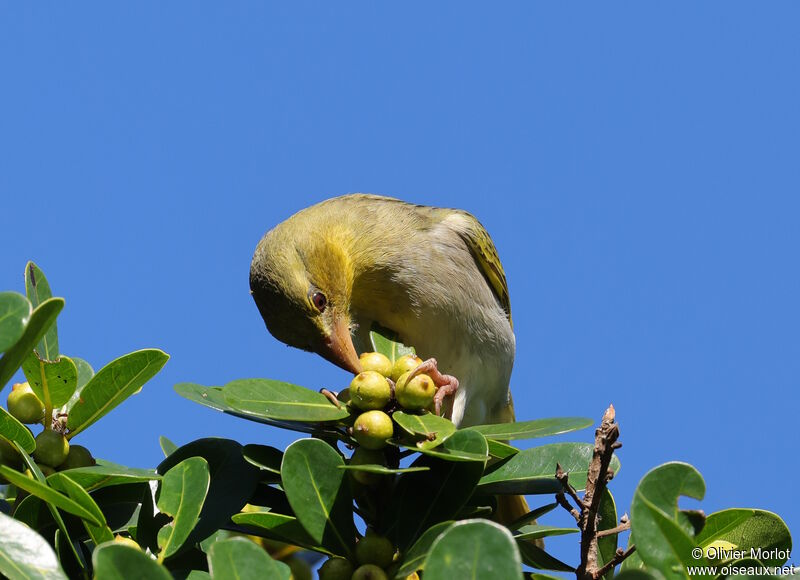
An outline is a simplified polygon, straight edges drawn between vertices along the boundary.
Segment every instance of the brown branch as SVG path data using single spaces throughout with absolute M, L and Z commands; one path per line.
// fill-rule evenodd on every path
M 621 563 L 636 550 L 636 546 L 632 545 L 626 551 L 621 548 L 617 549 L 614 557 L 608 562 L 593 574 L 593 578 L 596 580 L 600 578 L 615 567 Z
M 565 491 L 578 504 L 580 511 L 570 509 L 563 492 L 556 495 L 557 501 L 575 517 L 581 532 L 581 562 L 576 571 L 577 580 L 598 580 L 601 576 L 627 557 L 634 549 L 629 549 L 627 553 L 619 549 L 616 556 L 608 563 L 600 568 L 598 556 L 598 538 L 629 529 L 629 523 L 625 520 L 616 528 L 602 532 L 597 529 L 600 502 L 607 484 L 613 477 L 613 471 L 609 467 L 614 451 L 620 447 L 618 426 L 615 421 L 615 410 L 611 404 L 604 414 L 600 426 L 595 433 L 595 441 L 592 458 L 590 462 L 584 496 L 580 499 L 575 490 L 568 482 L 568 475 L 557 465 L 556 476 Z
M 569 503 L 563 493 L 559 493 L 561 494 L 556 494 L 556 499 L 557 503 L 571 514 L 575 519 L 578 524 L 580 521 L 580 512 L 571 505 Z
M 621 533 L 630 529 L 630 522 L 626 521 L 625 523 L 622 523 L 616 527 L 604 530 L 599 530 L 596 535 L 597 538 L 599 538 Z

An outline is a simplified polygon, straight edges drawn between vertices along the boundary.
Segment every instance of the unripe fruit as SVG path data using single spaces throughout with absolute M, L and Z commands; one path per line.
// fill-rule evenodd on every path
M 350 580 L 353 573 L 353 565 L 346 559 L 338 557 L 332 557 L 323 564 L 318 571 L 319 576 L 319 580 Z
M 0 437 L 0 465 L 4 465 L 16 470 L 19 470 L 22 464 L 22 458 L 14 444 L 2 437 Z M 0 476 L 0 485 L 8 484 L 8 481 L 4 478 Z
M 114 538 L 114 542 L 124 545 L 132 547 L 138 550 L 142 550 L 139 544 L 131 538 L 117 534 Z
M 56 470 L 50 466 L 45 464 L 41 464 L 37 463 L 37 465 L 41 471 L 44 476 L 47 477 L 57 472 L 56 471 Z
M 349 461 L 349 465 L 384 465 L 385 459 L 383 452 L 378 450 L 372 450 L 361 447 L 357 447 Z M 381 476 L 379 474 L 362 471 L 351 470 L 350 472 L 355 480 L 364 485 L 373 485 L 379 482 Z
M 359 358 L 361 365 L 363 371 L 375 371 L 386 377 L 390 377 L 393 366 L 389 358 L 382 354 L 377 352 L 371 352 L 367 353 L 362 353 Z
M 9 394 L 7 402 L 7 406 L 9 413 L 22 423 L 34 424 L 41 421 L 44 413 L 44 406 L 42 402 L 33 391 L 27 382 L 15 384 Z
M 380 568 L 372 564 L 361 565 L 358 569 L 356 569 L 352 576 L 352 580 L 388 580 L 387 574 Z
M 352 403 L 360 409 L 365 410 L 382 409 L 387 405 L 391 398 L 391 387 L 389 381 L 381 374 L 375 371 L 364 371 L 355 376 L 351 382 L 349 388 L 350 395 Z
M 313 574 L 311 568 L 307 562 L 300 558 L 292 556 L 284 560 L 284 563 L 289 566 L 291 573 L 291 580 L 313 580 Z
M 368 533 L 366 536 L 359 540 L 356 545 L 355 552 L 356 559 L 359 564 L 372 564 L 382 568 L 388 567 L 392 562 L 395 550 L 390 540 L 384 537 Z
M 69 444 L 67 440 L 63 435 L 52 430 L 43 430 L 36 438 L 36 448 L 33 455 L 37 462 L 46 464 L 53 467 L 57 467 L 63 463 L 67 457 L 69 452 Z
M 390 438 L 393 434 L 393 424 L 391 418 L 384 411 L 372 410 L 361 414 L 356 420 L 353 427 L 354 436 L 358 443 L 365 448 L 373 450 L 380 449 L 386 445 L 386 440 Z
M 396 360 L 392 369 L 391 376 L 392 380 L 396 382 L 402 375 L 415 369 L 424 361 L 412 353 L 408 355 L 405 355 Z
M 405 409 L 414 410 L 420 410 L 428 408 L 433 401 L 437 388 L 432 379 L 427 375 L 423 373 L 415 376 L 409 382 L 408 378 L 411 372 L 403 374 L 398 380 L 395 389 L 395 394 L 398 404 Z
M 95 465 L 96 461 L 86 447 L 79 445 L 70 445 L 68 454 L 66 460 L 59 466 L 59 470 L 63 470 L 82 467 L 87 467 Z

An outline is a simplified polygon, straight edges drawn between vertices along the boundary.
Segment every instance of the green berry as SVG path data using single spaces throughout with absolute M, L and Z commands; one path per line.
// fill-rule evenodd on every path
M 63 463 L 67 457 L 69 452 L 69 444 L 67 440 L 63 435 L 52 430 L 43 430 L 36 438 L 36 448 L 33 455 L 37 462 L 46 464 L 52 467 L 57 467 Z
M 414 410 L 420 410 L 428 408 L 433 401 L 437 388 L 432 379 L 427 375 L 423 373 L 415 376 L 409 382 L 408 377 L 410 373 L 405 373 L 398 379 L 395 390 L 395 394 L 398 404 L 405 409 Z
M 97 463 L 87 448 L 80 445 L 70 445 L 68 454 L 66 459 L 59 467 L 60 470 L 92 466 Z
M 368 534 L 357 542 L 355 550 L 356 559 L 359 564 L 372 564 L 381 568 L 386 568 L 392 563 L 395 551 L 391 541 L 384 537 L 368 533 Z
M 420 358 L 413 354 L 405 355 L 396 360 L 393 366 L 391 374 L 392 380 L 396 382 L 402 375 L 415 369 L 423 362 Z
M 21 422 L 31 424 L 41 422 L 44 412 L 44 406 L 42 402 L 33 391 L 27 382 L 14 385 L 8 397 L 7 404 L 7 408 L 11 415 Z
M 353 565 L 346 559 L 338 557 L 332 557 L 323 564 L 318 571 L 319 580 L 350 580 L 353 574 Z
M 383 452 L 379 450 L 372 450 L 361 447 L 357 447 L 349 461 L 349 465 L 384 465 L 385 459 Z M 361 471 L 351 470 L 350 472 L 355 480 L 364 485 L 373 485 L 379 482 L 380 478 L 380 474 Z
M 351 578 L 353 580 L 388 580 L 387 574 L 378 566 L 371 564 L 361 565 L 358 569 L 356 569 Z
M 369 352 L 360 354 L 360 360 L 361 366 L 364 371 L 374 371 L 379 373 L 385 377 L 390 377 L 393 366 L 389 358 L 382 354 L 377 352 Z
M 49 465 L 37 463 L 37 465 L 42 472 L 45 477 L 47 477 L 52 474 L 56 473 L 56 470 L 50 466 Z
M 353 427 L 354 436 L 359 444 L 367 449 L 373 450 L 380 449 L 386 445 L 386 440 L 393 436 L 393 424 L 391 418 L 384 411 L 372 410 L 361 414 L 356 420 Z
M 355 376 L 351 382 L 349 388 L 350 395 L 352 403 L 360 409 L 365 410 L 382 409 L 387 405 L 391 398 L 391 387 L 389 381 L 382 375 L 375 371 L 364 371 Z
M 22 463 L 22 458 L 14 444 L 2 437 L 0 437 L 0 465 L 4 465 L 16 470 L 20 470 Z M 9 482 L 0 476 L 0 485 L 6 484 Z
M 290 580 L 313 580 L 313 575 L 310 565 L 304 560 L 296 556 L 292 556 L 285 559 L 283 562 L 289 566 L 291 573 Z

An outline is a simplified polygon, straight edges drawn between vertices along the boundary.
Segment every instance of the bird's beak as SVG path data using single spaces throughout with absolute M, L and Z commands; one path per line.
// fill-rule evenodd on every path
M 324 339 L 318 354 L 343 369 L 351 372 L 355 374 L 360 373 L 362 369 L 359 357 L 353 345 L 348 323 L 344 317 L 338 316 L 334 319 L 332 333 L 328 337 Z

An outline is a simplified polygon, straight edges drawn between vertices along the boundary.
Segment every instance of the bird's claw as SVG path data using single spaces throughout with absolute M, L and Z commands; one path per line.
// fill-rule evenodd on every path
M 441 408 L 445 397 L 449 395 L 453 395 L 457 392 L 459 385 L 458 379 L 454 376 L 443 374 L 438 370 L 437 362 L 435 358 L 429 358 L 423 362 L 412 371 L 407 379 L 410 380 L 419 374 L 424 373 L 431 377 L 434 383 L 438 388 L 434 396 L 434 407 L 436 415 L 441 415 Z

